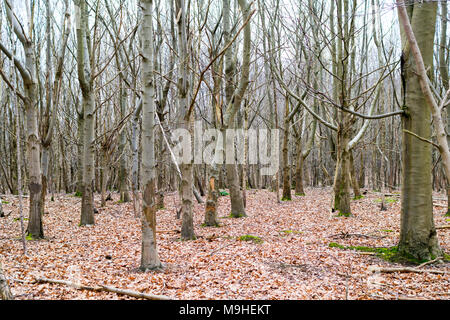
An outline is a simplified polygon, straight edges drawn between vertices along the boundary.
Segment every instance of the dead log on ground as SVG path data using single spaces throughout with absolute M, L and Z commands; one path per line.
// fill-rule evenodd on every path
M 35 283 L 45 283 L 60 284 L 72 287 L 81 290 L 85 290 L 99 292 L 103 291 L 106 292 L 110 292 L 115 293 L 121 295 L 131 296 L 131 297 L 144 299 L 151 300 L 173 300 L 167 296 L 159 295 L 151 295 L 135 291 L 124 289 L 117 288 L 109 286 L 101 285 L 93 287 L 94 286 L 88 286 L 68 281 L 43 278 L 39 278 L 35 280 Z

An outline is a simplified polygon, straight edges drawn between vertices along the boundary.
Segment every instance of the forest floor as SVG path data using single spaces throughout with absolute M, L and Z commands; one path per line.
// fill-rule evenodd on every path
M 264 190 L 247 192 L 247 218 L 229 218 L 230 208 L 229 196 L 220 197 L 218 213 L 221 223 L 221 227 L 202 227 L 205 206 L 195 203 L 194 220 L 197 241 L 180 241 L 181 220 L 176 218 L 176 205 L 179 200 L 175 193 L 165 195 L 165 207 L 157 215 L 157 237 L 159 256 L 166 269 L 159 272 L 140 272 L 141 228 L 139 219 L 134 218 L 132 203 L 118 203 L 118 193 L 96 215 L 96 226 L 80 227 L 79 222 L 81 199 L 70 195 L 56 194 L 53 201 L 47 201 L 44 219 L 45 240 L 28 242 L 28 256 L 22 254 L 17 197 L 5 196 L 3 208 L 9 216 L 0 218 L 0 258 L 6 276 L 10 279 L 11 290 L 17 299 L 131 299 L 114 293 L 86 291 L 58 284 L 39 284 L 31 282 L 40 277 L 76 282 L 86 285 L 105 285 L 178 299 L 409 299 L 450 299 L 450 263 L 427 265 L 421 269 L 445 270 L 448 274 L 422 273 L 372 273 L 372 267 L 400 267 L 367 252 L 342 248 L 336 246 L 392 247 L 398 243 L 400 220 L 400 198 L 398 192 L 386 198 L 387 211 L 380 211 L 381 194 L 368 192 L 362 199 L 352 201 L 353 218 L 338 217 L 330 211 L 331 189 L 306 188 L 306 196 L 293 196 L 293 200 L 278 204 L 274 193 Z M 449 217 L 445 217 L 446 203 L 443 194 L 435 194 L 435 222 L 436 226 L 449 224 Z M 442 250 L 450 254 L 450 229 L 437 229 Z M 24 212 L 28 212 L 28 199 L 25 199 Z

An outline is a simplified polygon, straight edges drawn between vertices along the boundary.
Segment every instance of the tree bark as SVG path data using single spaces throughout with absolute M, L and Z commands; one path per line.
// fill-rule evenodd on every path
M 408 257 L 412 257 L 418 260 L 429 260 L 442 254 L 433 220 L 432 185 L 431 173 L 432 169 L 431 144 L 420 140 L 404 131 L 403 135 L 402 158 L 403 171 L 402 180 L 401 222 L 400 237 L 398 245 L 399 254 Z M 410 31 L 401 26 L 403 45 L 401 74 L 403 85 L 403 107 L 406 112 L 402 119 L 402 128 L 426 139 L 431 139 L 430 109 L 426 107 L 427 101 L 421 89 L 421 85 L 418 76 L 417 63 L 411 53 L 411 48 L 407 45 L 405 32 Z M 432 2 L 422 3 L 407 6 L 409 18 L 413 32 L 415 36 L 423 58 L 423 63 L 428 66 L 432 66 L 437 4 Z M 405 18 L 400 11 L 404 3 L 400 0 L 399 7 L 399 17 L 401 21 Z
M 95 116 L 93 84 L 91 74 L 89 40 L 87 36 L 87 31 L 88 21 L 86 4 L 86 0 L 75 0 L 76 31 L 77 41 L 77 56 L 78 78 L 82 94 L 82 106 L 84 127 L 82 128 L 83 132 L 83 142 L 82 165 L 83 169 L 82 180 L 82 198 L 80 226 L 95 224 L 94 213 L 94 206 L 93 187 L 95 170 L 94 161 L 95 150 L 94 141 L 94 116 Z
M 153 0 L 140 0 L 140 5 L 142 12 L 142 26 L 141 31 L 142 47 L 141 51 L 142 63 L 141 77 L 143 85 L 142 106 L 143 119 L 142 128 L 142 184 L 144 188 L 141 220 L 142 224 L 142 240 L 141 259 L 140 270 L 152 270 L 163 268 L 158 255 L 156 235 L 156 219 L 155 192 L 156 186 L 155 153 L 155 135 L 154 130 L 156 108 L 154 99 L 155 93 L 153 57 L 154 53 L 153 40 L 153 23 L 152 19 L 153 9 Z
M 339 215 L 348 216 L 352 216 L 350 205 L 350 152 L 347 147 L 349 142 L 349 136 L 348 131 L 349 127 L 345 126 L 339 126 L 337 134 L 337 158 L 334 182 L 334 204 L 333 209 L 338 212 Z
M 176 10 L 178 18 L 177 28 L 178 34 L 178 66 L 179 70 L 178 89 L 179 116 L 178 127 L 184 129 L 192 135 L 192 115 L 189 110 L 188 99 L 189 82 L 188 81 L 188 54 L 187 21 L 185 0 L 176 0 Z M 193 222 L 193 190 L 194 186 L 193 175 L 193 165 L 191 161 L 188 163 L 183 163 L 180 165 L 181 177 L 180 191 L 181 199 L 182 226 L 181 227 L 181 239 L 186 240 L 192 240 L 196 238 Z
M 288 201 L 292 200 L 291 191 L 290 173 L 290 169 L 288 155 L 289 151 L 288 147 L 289 143 L 289 127 L 290 123 L 289 118 L 289 97 L 286 93 L 285 102 L 285 109 L 284 130 L 284 134 L 282 151 L 283 167 L 283 188 L 282 201 Z

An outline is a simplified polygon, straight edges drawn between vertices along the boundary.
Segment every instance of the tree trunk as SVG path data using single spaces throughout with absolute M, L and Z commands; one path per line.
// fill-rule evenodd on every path
M 80 111 L 77 110 L 78 117 L 77 120 L 77 162 L 78 165 L 77 170 L 77 178 L 75 190 L 76 195 L 81 197 L 83 190 L 83 169 L 82 165 L 83 161 L 83 152 L 84 130 L 84 111 L 82 106 Z M 78 108 L 78 106 L 75 107 Z
M 448 66 L 446 58 L 446 52 L 449 48 L 446 46 L 447 40 L 447 31 L 448 9 L 446 1 L 441 1 L 441 31 L 439 52 L 440 72 L 442 80 L 444 91 L 449 90 L 449 77 Z M 448 202 L 446 216 L 450 216 L 450 177 L 446 177 L 447 181 L 447 198 Z M 450 112 L 447 107 L 447 133 L 450 133 Z M 447 134 L 447 141 L 450 146 L 450 134 Z
M 301 143 L 300 138 L 298 143 L 297 149 L 299 154 L 297 158 L 296 172 L 295 177 L 296 175 L 295 190 L 295 194 L 298 196 L 305 196 L 303 181 L 303 174 L 304 158 L 302 154 Z
M 231 212 L 231 216 L 237 218 L 241 217 L 245 217 L 246 215 L 243 198 L 240 186 L 239 177 L 237 170 L 237 164 L 226 164 L 227 176 L 227 181 L 230 192 Z
M 230 49 L 225 52 L 225 101 L 227 108 L 224 113 L 223 119 L 222 132 L 225 133 L 227 129 L 235 129 L 235 118 L 238 111 L 241 107 L 241 103 L 249 82 L 250 49 L 251 39 L 251 34 L 250 21 L 244 26 L 244 34 L 243 55 L 241 75 L 239 86 L 236 88 L 233 80 L 236 69 L 236 63 L 235 63 Z M 240 186 L 240 181 L 236 163 L 227 163 L 225 164 L 228 187 L 230 191 L 231 211 L 231 216 L 236 217 L 246 217 L 243 195 Z M 223 23 L 225 44 L 231 40 L 230 29 L 230 0 L 225 0 L 223 3 Z M 249 19 L 249 8 L 246 0 L 238 0 L 240 9 L 243 14 L 243 20 Z M 232 146 L 234 143 L 230 135 L 224 135 L 224 150 L 226 150 L 226 146 Z
M 352 186 L 353 188 L 354 195 L 354 199 L 359 199 L 361 196 L 358 179 L 356 175 L 355 167 L 354 165 L 353 150 L 350 150 L 350 172 L 351 178 L 350 176 Z
M 95 155 L 94 136 L 94 100 L 92 90 L 85 96 L 83 96 L 84 110 L 84 124 L 83 159 L 83 184 L 82 201 L 80 225 L 82 226 L 87 225 L 92 225 L 95 223 L 94 212 L 94 192 L 93 187 L 95 170 L 94 159 Z
M 419 260 L 430 260 L 442 254 L 438 241 L 433 219 L 432 186 L 431 174 L 432 170 L 432 145 L 418 139 L 414 136 L 403 132 L 402 159 L 403 170 L 402 179 L 401 225 L 398 249 L 400 255 Z M 420 85 L 417 75 L 417 65 L 410 51 L 403 48 L 401 73 L 403 82 L 403 107 L 406 112 L 402 119 L 402 128 L 407 130 L 425 139 L 431 139 L 430 111 Z M 436 15 L 437 4 L 432 2 L 408 5 L 407 9 L 410 19 L 411 25 L 426 66 L 432 66 Z M 402 38 L 405 39 L 404 29 L 402 28 Z
M 103 148 L 102 149 L 102 155 L 101 160 L 102 158 L 101 173 L 101 207 L 107 206 L 106 205 L 106 199 L 105 194 L 106 196 L 107 187 L 109 172 L 109 158 L 108 151 Z
M 152 0 L 140 0 L 140 5 L 142 12 L 142 27 L 141 31 L 142 47 L 141 51 L 142 63 L 141 79 L 143 84 L 142 107 L 143 118 L 142 123 L 142 184 L 144 188 L 143 195 L 143 202 L 141 219 L 142 225 L 142 245 L 140 270 L 149 270 L 158 269 L 162 267 L 158 254 L 156 236 L 156 219 L 155 190 L 156 186 L 155 153 L 154 145 L 155 139 L 154 129 L 156 108 L 154 100 L 155 88 L 153 72 L 154 71 L 153 60 L 154 51 L 153 42 L 153 23 L 152 18 L 153 10 L 152 6 L 153 4 Z
M 95 223 L 94 218 L 94 208 L 93 185 L 95 172 L 94 157 L 95 153 L 94 138 L 94 119 L 95 113 L 93 85 L 91 75 L 91 69 L 89 51 L 90 41 L 88 41 L 87 32 L 88 21 L 86 4 L 86 0 L 75 0 L 75 7 L 77 46 L 77 56 L 78 78 L 80 87 L 82 94 L 82 104 L 84 127 L 82 128 L 83 132 L 83 141 L 82 168 L 83 172 L 82 179 L 82 197 L 80 225 L 92 225 Z
M 288 156 L 289 150 L 288 145 L 289 147 L 289 123 L 290 125 L 289 116 L 289 98 L 286 94 L 285 105 L 284 133 L 282 153 L 283 165 L 283 190 L 282 201 L 288 201 L 292 200 L 291 192 L 290 171 L 289 161 Z
M 41 175 L 40 148 L 40 141 L 38 131 L 37 110 L 36 87 L 36 83 L 26 87 L 27 95 L 30 100 L 27 104 L 26 109 L 27 137 L 27 155 L 29 170 L 29 183 L 30 201 L 29 222 L 27 228 L 27 233 L 31 235 L 34 239 L 39 239 L 44 237 L 43 224 L 42 219 L 43 207 L 41 195 L 42 190 Z
M 118 150 L 120 155 L 119 166 L 119 184 L 120 198 L 120 202 L 128 202 L 131 200 L 128 188 L 128 174 L 125 149 L 126 145 L 126 131 L 124 127 L 119 134 L 119 146 Z M 121 76 L 119 92 L 120 92 L 120 109 L 121 117 L 124 117 L 126 112 L 126 107 L 127 93 L 124 87 L 122 78 Z
M 345 128 L 339 127 L 337 135 L 337 158 L 334 182 L 334 203 L 333 210 L 338 211 L 338 215 L 346 216 L 350 216 L 352 215 L 350 207 L 350 152 L 347 148 L 349 140 L 348 133 L 347 134 L 348 128 L 344 127 Z
M 188 95 L 189 86 L 188 79 L 188 57 L 187 20 L 185 2 L 184 0 L 176 0 L 176 11 L 178 15 L 177 32 L 178 30 L 178 54 L 179 58 L 178 63 L 179 70 L 178 89 L 179 116 L 178 127 L 184 129 L 191 134 L 193 130 L 191 124 L 193 114 L 189 114 Z M 190 162 L 180 164 L 181 178 L 180 190 L 181 200 L 182 223 L 181 230 L 181 239 L 186 240 L 191 240 L 196 238 L 194 231 L 193 218 L 193 189 L 194 185 L 193 176 L 193 164 Z

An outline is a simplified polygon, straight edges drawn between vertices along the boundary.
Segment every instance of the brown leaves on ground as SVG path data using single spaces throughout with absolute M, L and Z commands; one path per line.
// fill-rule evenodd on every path
M 448 275 L 427 273 L 371 273 L 369 267 L 390 265 L 378 257 L 354 251 L 328 247 L 331 241 L 347 246 L 391 247 L 397 245 L 400 222 L 400 200 L 387 203 L 388 211 L 379 211 L 379 194 L 370 193 L 360 200 L 352 201 L 353 218 L 336 217 L 329 209 L 331 189 L 308 189 L 305 197 L 294 196 L 292 201 L 277 203 L 275 194 L 264 190 L 247 192 L 247 218 L 228 218 L 230 210 L 229 196 L 219 198 L 218 214 L 221 227 L 202 227 L 205 206 L 195 203 L 194 216 L 197 241 L 179 241 L 181 221 L 176 219 L 176 206 L 179 200 L 176 194 L 165 195 L 165 208 L 157 213 L 158 251 L 165 268 L 162 272 L 138 272 L 141 246 L 139 219 L 134 218 L 132 203 L 118 203 L 118 195 L 96 214 L 96 226 L 79 227 L 81 199 L 68 195 L 55 195 L 55 201 L 47 201 L 44 218 L 45 240 L 28 242 L 28 255 L 23 257 L 21 239 L 17 197 L 5 197 L 4 211 L 13 213 L 5 218 L 0 218 L 0 256 L 5 274 L 10 280 L 11 289 L 17 299 L 127 299 L 112 293 L 92 292 L 54 284 L 32 284 L 28 282 L 40 277 L 66 280 L 85 285 L 106 285 L 153 294 L 164 295 L 177 299 L 414 299 L 450 299 L 450 284 Z M 438 230 L 440 244 L 445 252 L 450 253 L 450 229 Z M 435 225 L 448 224 L 444 205 L 435 206 Z M 450 265 L 447 263 L 428 267 L 450 271 Z M 245 241 L 238 239 L 245 235 L 259 237 L 262 241 L 251 241 L 258 238 L 247 237 Z

